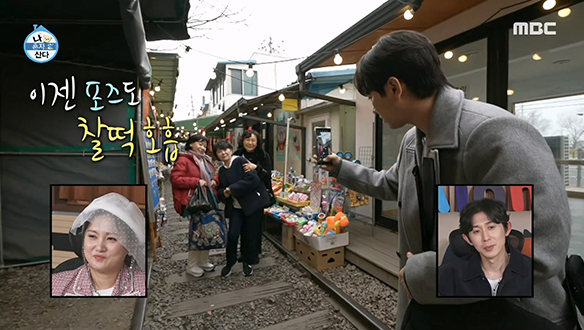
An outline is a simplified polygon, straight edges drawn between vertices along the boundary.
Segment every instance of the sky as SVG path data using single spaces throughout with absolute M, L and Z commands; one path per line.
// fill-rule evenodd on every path
M 191 8 L 189 14 L 190 18 L 207 19 L 215 17 L 226 7 L 234 15 L 203 26 L 198 30 L 189 30 L 192 39 L 181 41 L 160 41 L 147 43 L 148 51 L 154 51 L 180 54 L 179 75 L 175 97 L 176 110 L 173 121 L 194 118 L 191 108 L 200 110 L 203 94 L 208 101 L 208 95 L 204 89 L 217 62 L 227 60 L 248 60 L 253 52 L 258 50 L 263 41 L 271 37 L 283 50 L 279 55 L 294 58 L 309 56 L 370 13 L 383 4 L 386 0 L 362 0 L 357 3 L 348 3 L 338 0 L 299 0 L 293 1 L 269 0 L 190 0 Z M 188 52 L 184 51 L 187 45 L 193 48 Z
M 568 118 L 574 130 L 580 131 L 584 131 L 584 95 L 576 95 L 543 100 L 515 104 L 515 112 L 518 116 L 523 117 L 534 115 L 539 119 L 539 122 L 544 122 L 545 128 L 542 133 L 541 125 L 530 121 L 544 136 L 568 135 L 566 124 L 562 124 L 562 119 Z

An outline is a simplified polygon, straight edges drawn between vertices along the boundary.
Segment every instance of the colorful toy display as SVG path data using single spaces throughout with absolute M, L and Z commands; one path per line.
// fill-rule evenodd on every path
M 318 221 L 314 220 L 307 221 L 306 224 L 302 225 L 298 224 L 300 226 L 299 233 L 306 236 L 326 236 L 338 234 L 342 233 L 349 224 L 349 220 L 343 212 L 339 212 L 334 216 L 330 216 Z M 320 219 L 323 214 L 321 213 L 318 218 Z

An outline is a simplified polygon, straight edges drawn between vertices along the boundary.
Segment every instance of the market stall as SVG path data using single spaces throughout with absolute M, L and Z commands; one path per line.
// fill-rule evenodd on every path
M 272 187 L 277 198 L 277 203 L 265 211 L 266 233 L 281 242 L 282 246 L 289 251 L 295 250 L 298 256 L 305 262 L 315 269 L 319 271 L 344 265 L 344 249 L 349 243 L 349 234 L 348 230 L 349 220 L 347 215 L 355 205 L 351 203 L 351 198 L 355 193 L 337 183 L 335 179 L 328 177 L 328 172 L 315 167 L 313 180 L 309 180 L 301 175 L 296 175 L 294 169 L 290 168 L 285 175 L 277 171 L 272 172 Z

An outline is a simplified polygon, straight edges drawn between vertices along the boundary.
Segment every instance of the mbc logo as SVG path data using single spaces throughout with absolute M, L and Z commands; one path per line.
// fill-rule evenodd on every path
M 550 27 L 556 27 L 556 22 L 517 22 L 513 24 L 513 35 L 556 35 L 556 31 L 550 30 Z

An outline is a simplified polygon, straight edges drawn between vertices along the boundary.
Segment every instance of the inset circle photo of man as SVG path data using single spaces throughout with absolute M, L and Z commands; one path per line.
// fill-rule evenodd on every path
M 483 297 L 494 296 L 517 297 L 532 297 L 532 259 L 519 251 L 510 244 L 509 236 L 512 230 L 512 224 L 505 203 L 497 200 L 486 198 L 468 203 L 460 213 L 460 230 L 465 241 L 475 249 L 474 253 L 464 258 L 455 258 L 447 263 L 443 263 L 439 268 L 439 296 L 462 296 Z

